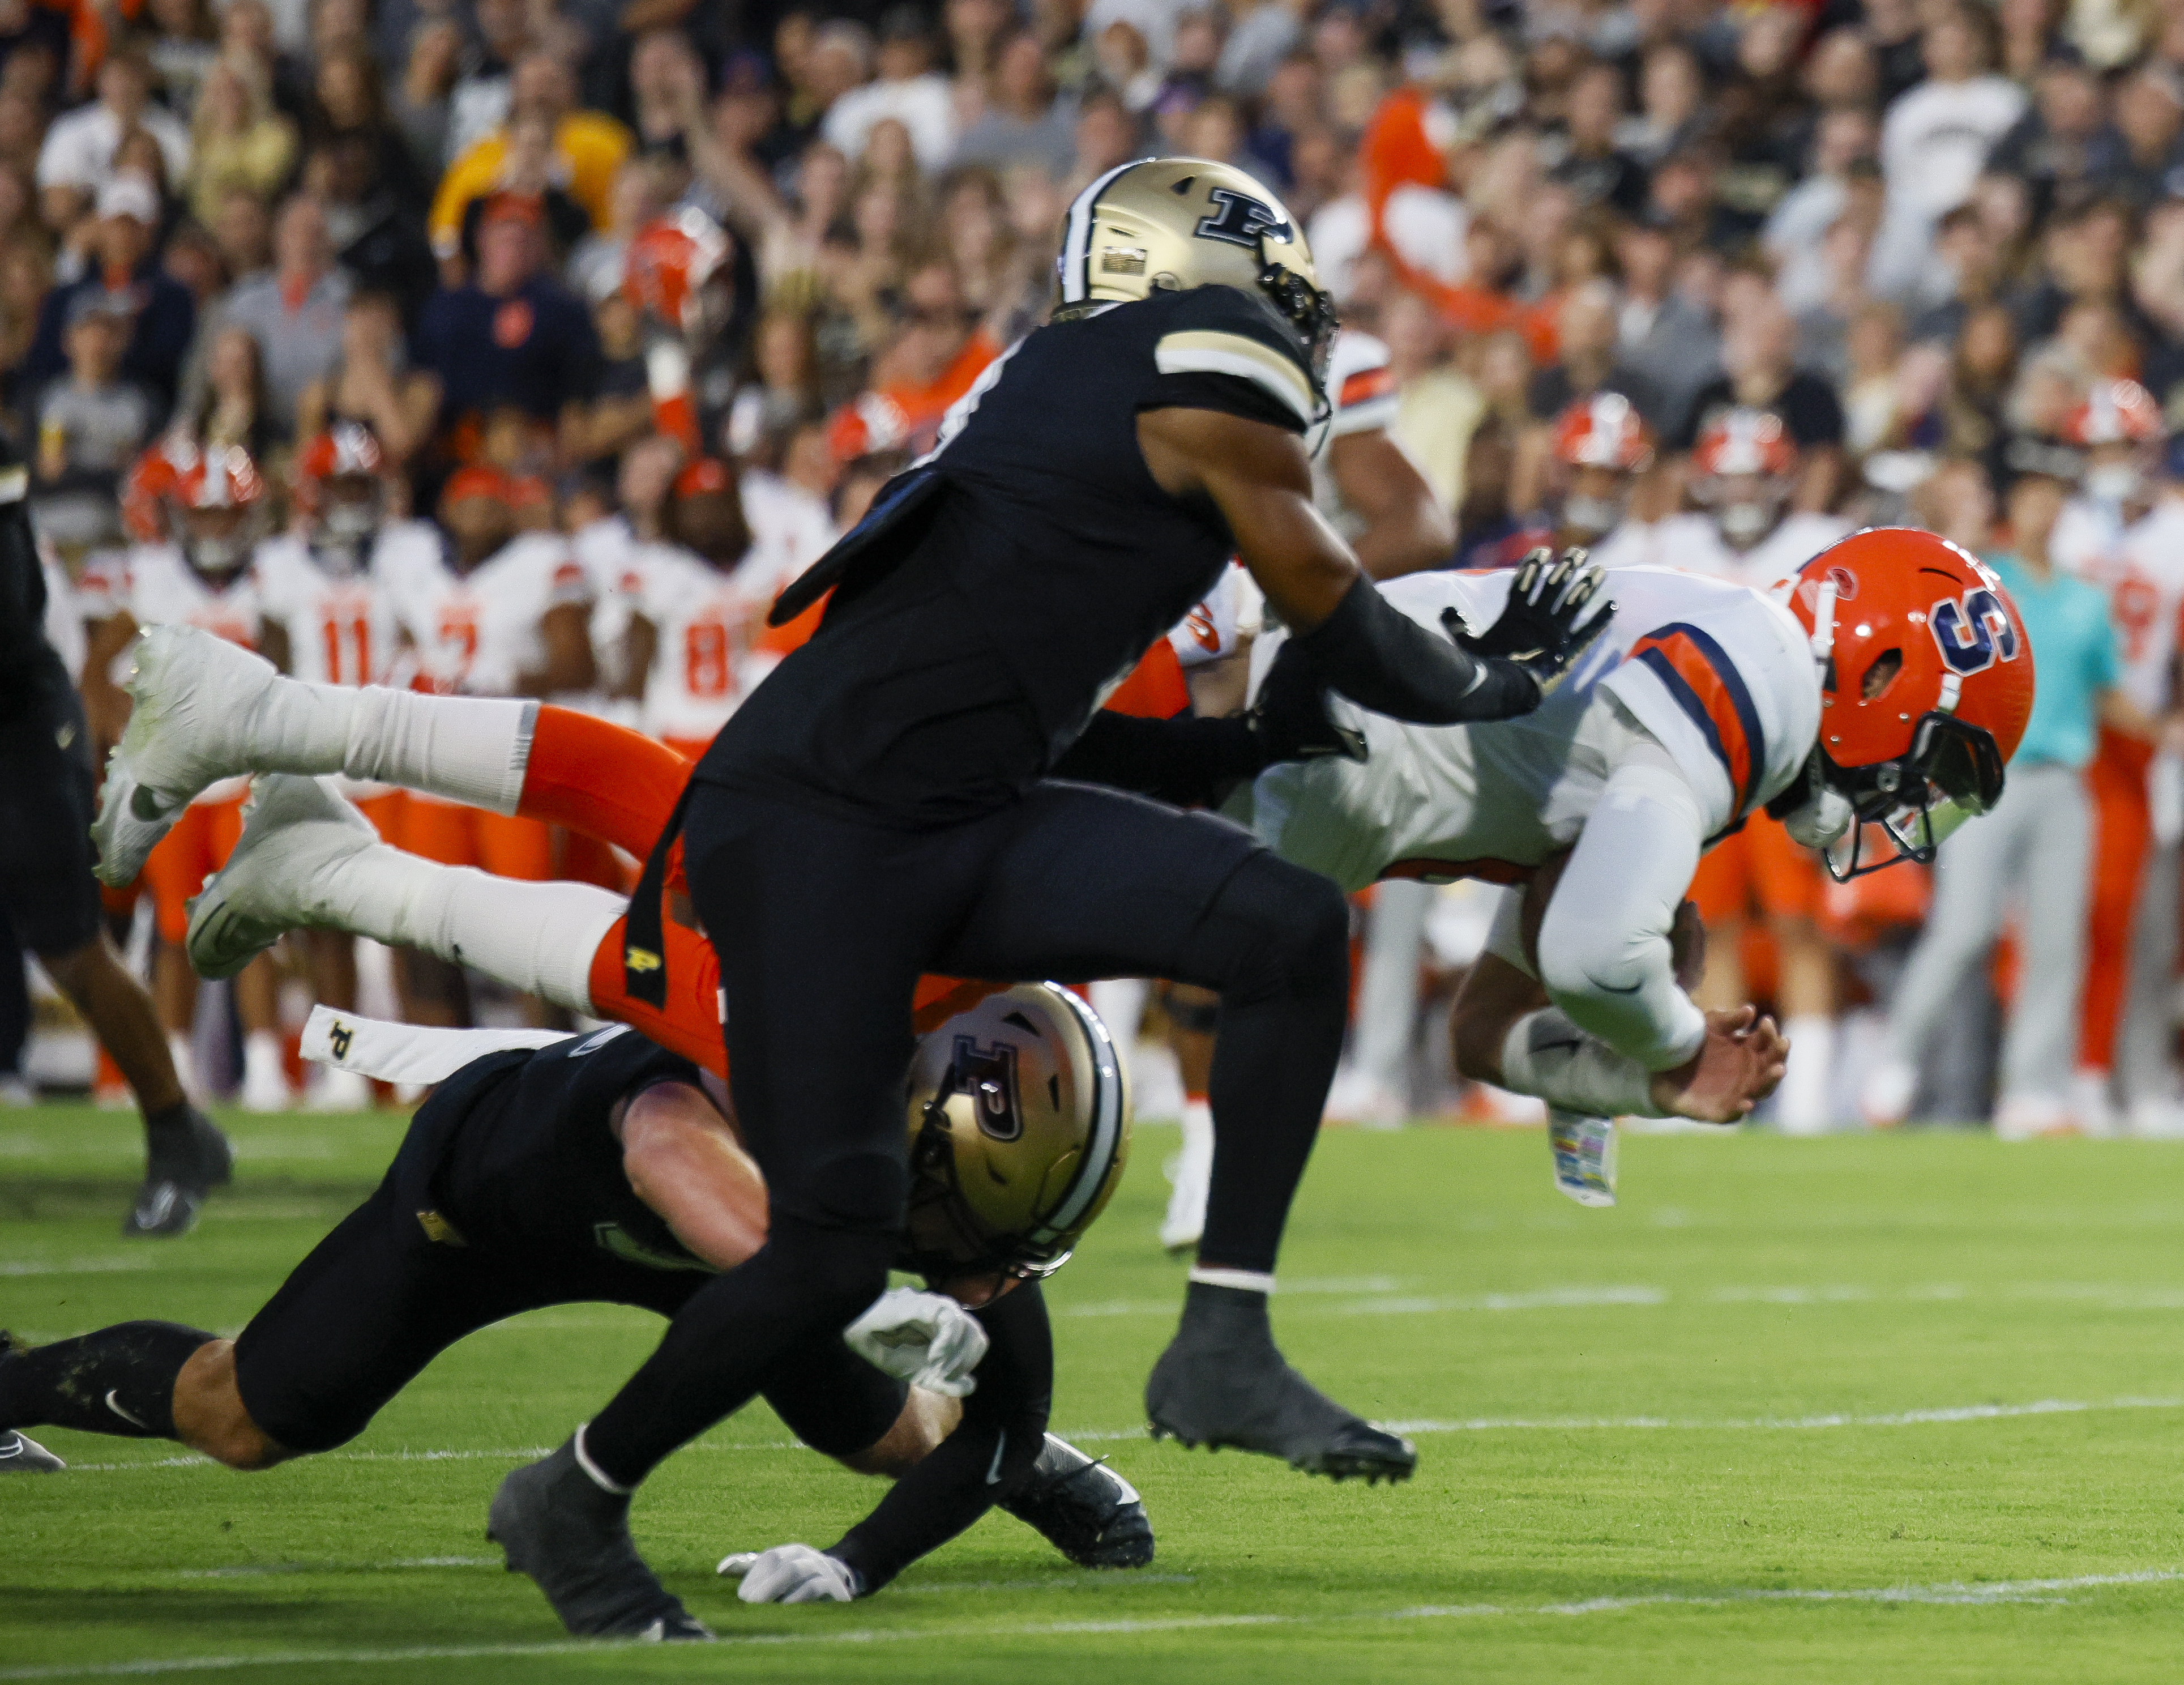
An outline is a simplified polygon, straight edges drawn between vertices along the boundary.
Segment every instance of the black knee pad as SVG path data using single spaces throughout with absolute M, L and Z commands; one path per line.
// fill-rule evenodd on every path
M 1304 998 L 1346 995 L 1349 979 L 1347 901 L 1331 880 L 1262 851 L 1249 856 L 1222 888 L 1184 946 L 1187 974 L 1218 988 L 1226 1004 L 1239 1004 L 1284 996 Z

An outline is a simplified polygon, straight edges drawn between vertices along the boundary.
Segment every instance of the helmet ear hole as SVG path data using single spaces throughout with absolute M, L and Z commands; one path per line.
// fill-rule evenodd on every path
M 1902 670 L 1904 659 L 1901 649 L 1892 648 L 1881 652 L 1867 668 L 1861 684 L 1862 700 L 1869 702 L 1879 699 L 1890 687 Z

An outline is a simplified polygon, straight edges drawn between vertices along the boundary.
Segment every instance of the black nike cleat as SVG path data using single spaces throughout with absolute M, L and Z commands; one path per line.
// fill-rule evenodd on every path
M 1265 1294 L 1194 1281 L 1178 1334 L 1157 1362 L 1146 1386 L 1145 1405 L 1153 1437 L 1175 1437 L 1187 1447 L 1234 1448 L 1281 1458 L 1302 1471 L 1340 1480 L 1361 1476 L 1371 1483 L 1407 1479 L 1415 1470 L 1416 1451 L 1407 1440 L 1375 1426 L 1327 1398 L 1284 1360 L 1270 1334 Z
M 61 1459 L 19 1431 L 0 1431 L 0 1475 L 13 1473 L 57 1473 L 67 1467 Z
M 1138 1568 L 1150 1563 L 1155 1553 L 1154 1534 L 1139 1494 L 1119 1473 L 1050 1433 L 1022 1489 L 1000 1507 L 1039 1532 L 1070 1561 L 1086 1568 Z
M 571 1634 L 654 1641 L 710 1641 L 715 1636 L 660 1584 L 634 1548 L 627 1524 L 629 1498 L 601 1489 L 577 1463 L 573 1438 L 545 1459 L 513 1471 L 503 1482 L 490 1506 L 488 1538 L 503 1546 L 507 1570 L 532 1576 Z
M 148 1124 L 147 1177 L 121 1229 L 125 1237 L 178 1236 L 190 1230 L 209 1191 L 232 1180 L 233 1151 L 226 1135 L 194 1107 L 185 1107 L 178 1118 L 164 1117 L 157 1124 Z

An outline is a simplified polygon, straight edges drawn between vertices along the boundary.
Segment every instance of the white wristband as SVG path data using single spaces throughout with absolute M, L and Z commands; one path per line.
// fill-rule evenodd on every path
M 1565 1110 L 1599 1117 L 1664 1115 L 1651 1099 L 1651 1074 L 1640 1062 L 1616 1052 L 1600 1040 L 1580 1029 L 1561 1010 L 1549 1007 L 1519 1018 L 1506 1035 L 1501 1054 L 1502 1085 L 1513 1091 L 1535 1096 Z

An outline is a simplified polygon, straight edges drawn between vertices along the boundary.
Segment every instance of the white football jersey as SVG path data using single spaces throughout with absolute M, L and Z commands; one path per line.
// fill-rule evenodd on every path
M 286 535 L 260 543 L 254 555 L 253 569 L 263 619 L 282 628 L 288 638 L 291 676 L 309 682 L 353 687 L 385 682 L 397 645 L 396 620 L 386 594 L 370 569 L 343 577 L 321 568 L 300 536 Z
M 1642 728 L 1675 758 L 1706 812 L 1709 834 L 1719 834 L 1788 785 L 1814 745 L 1821 713 L 1819 678 L 1804 632 L 1780 601 L 1741 585 L 1670 569 L 1633 568 L 1615 576 L 1613 622 L 1579 667 L 1535 712 L 1511 720 L 1446 727 L 1407 725 L 1332 696 L 1333 711 L 1368 738 L 1368 761 L 1330 758 L 1272 767 L 1232 799 L 1228 811 L 1280 854 L 1354 890 L 1386 875 L 1514 881 L 1576 839 L 1618 755 Z M 1509 572 L 1429 572 L 1396 579 L 1379 588 L 1391 604 L 1438 635 L 1443 611 L 1456 606 L 1474 627 L 1491 624 L 1506 604 Z M 1279 635 L 1262 640 L 1253 666 L 1262 675 Z
M 1785 517 L 1765 538 L 1748 550 L 1738 551 L 1725 542 L 1711 516 L 1687 511 L 1652 527 L 1649 565 L 1674 567 L 1728 579 L 1763 590 L 1791 574 L 1813 557 L 1854 530 L 1852 523 L 1838 516 L 1795 512 Z
M 754 654 L 752 647 L 775 594 L 770 565 L 750 558 L 726 573 L 680 546 L 642 544 L 633 546 L 625 566 L 624 589 L 631 612 L 641 616 L 656 629 L 655 651 L 644 685 L 642 716 L 647 734 L 685 744 L 709 742 L 773 661 Z
M 2180 612 L 2184 612 L 2184 502 L 2165 499 L 2126 529 L 2111 506 L 2075 498 L 2066 505 L 2050 540 L 2051 553 L 2060 567 L 2100 586 L 2109 595 L 2122 667 L 2121 688 L 2151 714 L 2164 712 L 2171 699 L 2171 668 L 2178 646 Z
M 1206 598 L 1167 634 L 1180 666 L 1186 672 L 1234 656 L 1245 639 L 1257 635 L 1263 617 L 1264 594 L 1245 567 L 1232 560 Z
M 749 572 L 747 589 L 759 589 L 762 580 L 773 580 L 768 600 L 825 554 L 839 535 L 831 512 L 824 499 L 777 476 L 753 470 L 743 475 L 738 484 L 745 519 L 751 534 L 752 548 L 738 571 Z
M 47 642 L 60 657 L 72 681 L 80 681 L 86 659 L 87 642 L 84 612 L 73 583 L 49 545 L 41 542 L 37 548 L 47 593 L 43 631 Z
M 1345 504 L 1336 486 L 1325 445 L 1335 438 L 1350 434 L 1387 429 L 1395 420 L 1398 403 L 1388 348 L 1376 338 L 1351 329 L 1340 330 L 1331 349 L 1324 387 L 1330 414 L 1308 433 L 1306 441 L 1312 460 L 1315 504 L 1345 539 L 1354 539 L 1363 529 L 1365 522 Z
M 466 574 L 458 572 L 438 530 L 420 522 L 404 522 L 399 533 L 391 528 L 375 551 L 375 567 L 390 598 L 396 617 L 413 648 L 419 680 L 429 689 L 489 695 L 510 694 L 521 672 L 538 671 L 546 659 L 539 626 L 548 610 L 562 604 L 589 605 L 593 597 L 590 578 L 564 538 L 554 533 L 521 533 Z
M 88 561 L 78 591 L 86 619 L 94 621 L 126 611 L 140 628 L 164 624 L 194 626 L 247 648 L 255 649 L 259 630 L 259 595 L 250 569 L 244 568 L 218 586 L 191 570 L 176 544 L 136 544 L 125 550 L 98 553 Z M 238 798 L 248 787 L 248 778 L 237 778 L 218 782 L 196 798 L 198 804 L 225 801 Z

